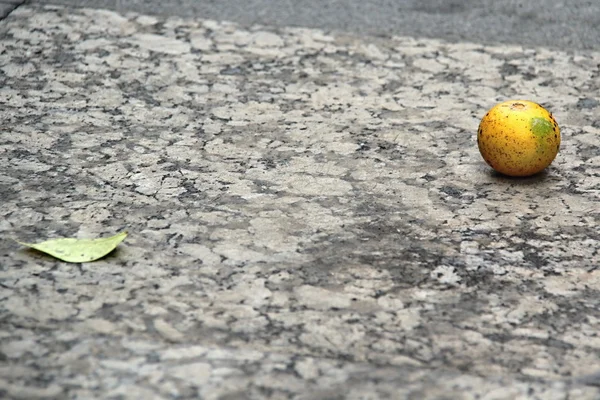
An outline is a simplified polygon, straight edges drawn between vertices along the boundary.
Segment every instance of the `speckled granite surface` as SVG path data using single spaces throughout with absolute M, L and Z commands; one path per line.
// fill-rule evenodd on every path
M 135 399 L 228 398 L 593 399 L 600 398 L 600 325 L 599 214 L 600 54 L 445 43 L 431 40 L 358 38 L 302 29 L 243 28 L 218 22 L 126 15 L 105 11 L 22 6 L 0 23 L 0 237 L 0 394 L 5 398 Z M 525 98 L 540 102 L 553 112 L 563 131 L 562 151 L 547 172 L 529 179 L 507 179 L 492 173 L 478 155 L 474 136 L 480 118 L 497 100 Z M 131 236 L 109 257 L 91 264 L 66 264 L 20 248 L 8 239 L 109 235 L 124 228 Z

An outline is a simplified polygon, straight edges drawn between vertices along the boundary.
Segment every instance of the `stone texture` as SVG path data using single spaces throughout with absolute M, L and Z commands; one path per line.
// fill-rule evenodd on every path
M 228 23 L 56 7 L 21 6 L 0 23 L 0 162 L 0 300 L 0 394 L 6 398 L 138 399 L 213 398 L 330 398 L 575 399 L 598 399 L 600 280 L 598 245 L 598 106 L 600 54 L 462 44 L 399 37 L 388 39 L 361 38 L 300 28 L 239 27 Z M 475 141 L 478 121 L 492 104 L 508 98 L 528 98 L 552 110 L 564 133 L 561 153 L 547 172 L 528 179 L 511 179 L 493 174 L 480 158 Z M 10 237 L 32 241 L 49 237 L 107 235 L 125 229 L 131 234 L 118 250 L 99 262 L 69 265 L 21 248 Z

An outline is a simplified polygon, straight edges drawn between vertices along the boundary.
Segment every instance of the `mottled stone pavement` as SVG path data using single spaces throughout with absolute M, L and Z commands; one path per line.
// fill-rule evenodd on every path
M 114 13 L 109 11 L 23 5 L 0 23 L 0 397 L 8 399 L 371 398 L 433 399 L 600 399 L 600 301 L 599 210 L 600 54 L 403 38 L 367 38 L 300 28 L 243 27 L 215 21 Z M 495 102 L 513 98 L 534 99 L 551 110 L 562 128 L 563 142 L 558 158 L 546 172 L 528 179 L 509 179 L 491 172 L 478 155 L 475 139 L 478 121 Z M 109 257 L 90 264 L 68 264 L 20 247 L 10 237 L 31 241 L 64 236 L 92 237 L 111 235 L 125 229 L 131 236 Z

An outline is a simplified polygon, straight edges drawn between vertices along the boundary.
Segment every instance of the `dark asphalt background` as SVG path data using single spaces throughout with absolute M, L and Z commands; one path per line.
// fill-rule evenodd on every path
M 301 26 L 379 36 L 400 35 L 419 37 L 439 38 L 451 41 L 468 41 L 486 43 L 520 44 L 526 46 L 543 46 L 566 49 L 600 49 L 600 0 L 388 0 L 174 0 L 170 1 L 158 0 L 27 0 L 27 3 L 59 4 L 138 12 L 148 14 L 194 16 L 206 19 L 229 20 L 245 25 L 254 23 L 278 26 Z M 9 3 L 19 3 L 19 0 L 0 0 L 0 10 L 10 8 Z

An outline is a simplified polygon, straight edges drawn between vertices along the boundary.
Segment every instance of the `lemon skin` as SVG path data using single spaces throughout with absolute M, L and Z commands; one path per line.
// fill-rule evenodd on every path
M 489 110 L 482 119 L 479 126 L 477 138 L 479 150 L 485 161 L 495 170 L 505 175 L 517 177 L 531 176 L 545 169 L 555 158 L 559 150 L 561 139 L 559 127 L 551 113 L 538 104 L 530 101 L 522 100 L 512 100 L 497 104 Z

